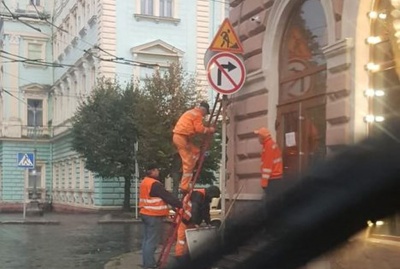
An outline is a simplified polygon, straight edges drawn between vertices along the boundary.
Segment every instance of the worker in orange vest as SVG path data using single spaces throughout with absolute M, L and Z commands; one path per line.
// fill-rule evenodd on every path
M 185 230 L 192 228 L 200 227 L 201 223 L 204 221 L 206 225 L 210 225 L 210 204 L 213 198 L 217 198 L 220 197 L 220 189 L 216 186 L 211 186 L 205 189 L 195 189 L 191 194 L 189 202 L 183 204 L 183 211 L 182 220 L 178 227 L 177 236 L 177 242 L 175 248 L 175 255 L 178 262 L 183 262 L 189 258 L 186 237 Z
M 187 111 L 180 117 L 173 130 L 173 142 L 178 151 L 182 161 L 182 176 L 180 184 L 180 190 L 185 193 L 187 193 L 191 187 L 190 182 L 192 178 L 194 168 L 199 157 L 200 149 L 192 143 L 192 138 L 197 134 L 208 134 L 216 132 L 214 127 L 205 127 L 203 124 L 203 118 L 205 115 L 210 113 L 208 102 L 202 101 L 199 106 Z
M 267 201 L 275 196 L 279 195 L 284 188 L 284 184 L 282 178 L 282 157 L 281 152 L 276 142 L 272 139 L 270 131 L 267 128 L 263 127 L 253 132 L 258 135 L 259 141 L 262 146 L 261 161 L 261 179 L 260 183 L 266 194 Z
M 159 180 L 159 170 L 156 166 L 152 165 L 147 168 L 146 175 L 140 185 L 139 201 L 140 215 L 144 225 L 142 248 L 143 268 L 157 268 L 157 263 L 154 257 L 155 251 L 161 238 L 162 225 L 164 218 L 169 215 L 169 209 L 167 205 L 168 204 L 175 208 L 182 208 L 182 202 L 176 197 L 166 190 L 162 183 Z

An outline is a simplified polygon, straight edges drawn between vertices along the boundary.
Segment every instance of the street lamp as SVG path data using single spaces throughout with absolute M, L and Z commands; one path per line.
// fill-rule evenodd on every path
M 34 127 L 33 131 L 34 145 L 34 169 L 32 170 L 32 174 L 34 178 L 32 200 L 37 203 L 37 178 L 36 163 L 37 151 L 36 144 L 37 136 L 37 132 L 36 115 L 38 103 L 37 101 L 34 102 L 33 111 L 33 117 Z
M 39 206 L 39 204 L 37 192 L 37 172 L 36 168 L 37 150 L 37 119 L 36 121 L 37 114 L 36 116 L 38 106 L 40 102 L 36 100 L 33 102 L 33 106 L 28 105 L 29 108 L 33 108 L 33 122 L 34 126 L 33 130 L 34 148 L 34 158 L 33 167 L 34 167 L 31 173 L 33 177 L 33 189 L 32 198 L 29 204 L 28 210 L 27 212 L 32 214 L 33 215 L 43 215 L 43 211 Z

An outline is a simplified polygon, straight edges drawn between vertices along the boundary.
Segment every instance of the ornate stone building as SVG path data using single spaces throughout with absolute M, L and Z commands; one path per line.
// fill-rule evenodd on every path
M 353 143 L 381 129 L 386 118 L 399 112 L 398 41 L 399 35 L 400 2 L 396 0 L 278 0 L 262 0 L 254 1 L 230 0 L 230 19 L 244 47 L 244 59 L 248 75 L 246 83 L 240 91 L 230 97 L 228 135 L 228 165 L 227 192 L 231 197 L 240 191 L 239 200 L 248 202 L 260 199 L 262 192 L 259 182 L 260 146 L 256 136 L 252 131 L 262 126 L 268 127 L 276 138 L 283 152 L 284 171 L 285 175 L 300 175 L 314 163 L 347 144 Z

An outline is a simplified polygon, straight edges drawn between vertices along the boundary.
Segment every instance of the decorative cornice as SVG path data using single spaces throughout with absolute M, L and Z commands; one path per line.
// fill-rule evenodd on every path
M 91 28 L 96 24 L 97 20 L 97 15 L 93 15 L 88 21 L 88 24 L 90 27 Z
M 84 27 L 79 31 L 79 35 L 82 37 L 86 35 L 87 31 L 86 27 Z
M 348 52 L 348 50 L 353 48 L 354 46 L 354 42 L 352 38 L 345 38 L 331 45 L 327 46 L 323 48 L 324 54 L 327 59 L 330 58 L 334 57 L 334 56 Z
M 151 21 L 158 23 L 162 22 L 163 23 L 172 23 L 176 25 L 178 25 L 179 24 L 181 20 L 177 18 L 169 17 L 164 17 L 148 15 L 140 14 L 133 14 L 134 18 L 138 21 L 142 20 Z
M 327 68 L 330 72 L 335 73 L 343 71 L 347 69 L 352 64 L 351 57 L 351 52 L 354 47 L 354 42 L 352 38 L 345 38 L 331 45 L 324 47 L 323 50 L 327 63 Z

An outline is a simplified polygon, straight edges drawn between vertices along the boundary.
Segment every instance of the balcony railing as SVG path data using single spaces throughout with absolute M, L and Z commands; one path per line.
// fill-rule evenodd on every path
M 41 139 L 46 138 L 50 138 L 51 134 L 51 128 L 47 127 L 39 126 L 37 127 L 36 128 L 36 138 Z M 22 126 L 22 132 L 21 136 L 23 137 L 30 138 L 35 138 L 35 128 L 32 126 Z

